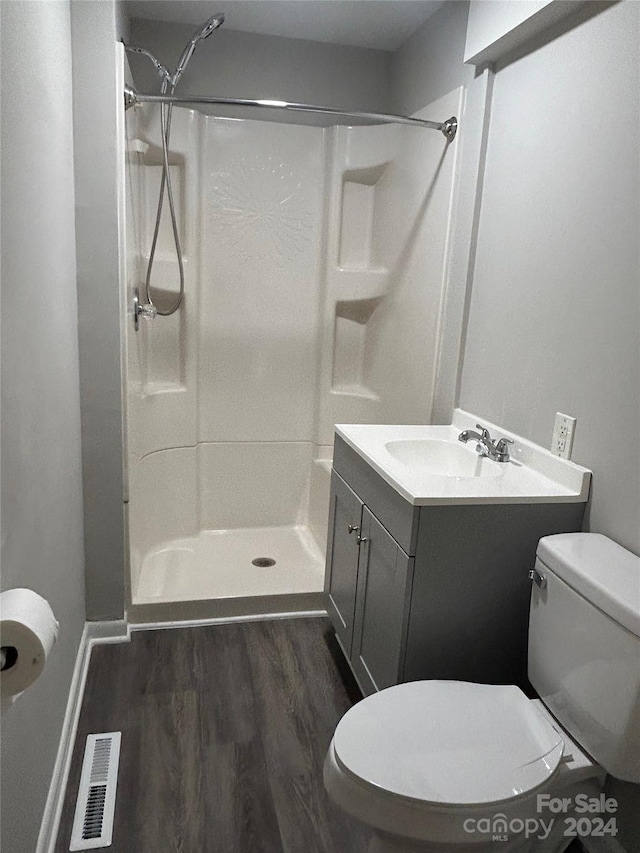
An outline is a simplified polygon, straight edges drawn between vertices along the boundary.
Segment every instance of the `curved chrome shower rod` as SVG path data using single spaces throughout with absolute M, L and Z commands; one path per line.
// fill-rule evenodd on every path
M 173 105 L 200 104 L 278 109 L 362 120 L 387 124 L 394 123 L 440 130 L 449 141 L 454 140 L 458 127 L 457 117 L 452 117 L 441 123 L 398 115 L 379 113 L 344 110 L 328 107 L 265 99 L 258 100 L 227 98 L 212 96 L 182 96 L 141 94 L 131 87 L 125 86 L 124 94 L 125 110 L 140 103 L 156 103 Z

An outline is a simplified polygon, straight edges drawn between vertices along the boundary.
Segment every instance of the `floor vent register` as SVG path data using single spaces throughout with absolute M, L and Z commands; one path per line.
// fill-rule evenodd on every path
M 69 851 L 81 851 L 109 847 L 112 842 L 114 816 L 121 737 L 121 731 L 101 734 L 92 734 L 87 737 Z

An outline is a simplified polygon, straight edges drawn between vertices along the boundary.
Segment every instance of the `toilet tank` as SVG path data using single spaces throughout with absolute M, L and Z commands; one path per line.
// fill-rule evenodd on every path
M 595 761 L 617 779 L 640 783 L 640 558 L 600 534 L 572 533 L 548 536 L 539 541 L 535 568 L 546 580 L 546 587 L 533 582 L 530 609 L 528 671 L 530 681 L 549 710 Z

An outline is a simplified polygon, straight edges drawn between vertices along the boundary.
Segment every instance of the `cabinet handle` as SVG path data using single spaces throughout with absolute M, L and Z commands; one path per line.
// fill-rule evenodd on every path
M 348 533 L 351 534 L 352 532 L 357 531 L 359 530 L 359 526 L 354 526 L 350 524 L 348 526 Z
M 360 544 L 368 541 L 366 537 L 362 537 L 358 536 L 357 539 L 358 544 Z

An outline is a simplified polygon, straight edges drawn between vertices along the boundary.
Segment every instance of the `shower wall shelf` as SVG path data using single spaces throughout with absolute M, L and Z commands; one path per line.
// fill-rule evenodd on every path
M 379 299 L 387 294 L 389 287 L 389 273 L 387 269 L 379 270 L 366 269 L 358 270 L 346 268 L 337 268 L 329 271 L 328 276 L 337 301 L 347 302 Z
M 150 145 L 146 142 L 140 139 L 134 139 L 128 140 L 127 147 L 129 154 L 139 154 L 144 155 L 149 151 Z
M 383 124 L 401 124 L 427 128 L 441 131 L 449 142 L 456 137 L 458 126 L 457 118 L 453 116 L 442 123 L 399 115 L 359 111 L 345 110 L 322 106 L 267 99 L 241 99 L 212 96 L 187 96 L 140 94 L 133 87 L 124 86 L 124 102 L 125 110 L 142 103 L 158 103 L 178 106 L 192 104 L 230 106 L 282 110 L 294 112 L 302 112 Z

